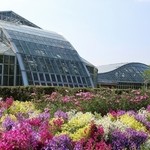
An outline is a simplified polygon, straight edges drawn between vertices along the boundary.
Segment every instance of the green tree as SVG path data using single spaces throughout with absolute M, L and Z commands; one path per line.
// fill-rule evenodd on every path
M 146 89 L 147 89 L 147 88 L 150 83 L 150 68 L 149 70 L 145 70 L 144 73 L 144 85 Z

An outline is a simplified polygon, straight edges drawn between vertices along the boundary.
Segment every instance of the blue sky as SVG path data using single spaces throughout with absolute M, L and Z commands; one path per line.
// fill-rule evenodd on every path
M 62 34 L 75 48 L 81 56 L 96 66 L 115 63 L 128 62 L 139 62 L 144 63 L 150 65 L 150 0 L 0 0 L 0 11 L 8 10 L 12 10 L 27 19 L 36 24 L 44 29 Z

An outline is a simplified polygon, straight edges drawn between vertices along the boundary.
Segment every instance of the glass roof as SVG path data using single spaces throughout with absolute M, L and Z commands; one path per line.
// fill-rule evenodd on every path
M 97 67 L 98 69 L 98 73 L 104 73 L 112 71 L 126 64 L 129 64 L 127 63 L 115 63 L 117 64 L 112 64 L 99 66 Z
M 3 21 L 0 21 L 0 27 L 3 32 L 7 36 L 8 40 L 11 44 L 13 51 L 16 53 L 22 73 L 24 82 L 24 85 L 46 85 L 59 86 L 82 87 L 92 87 L 93 83 L 91 78 L 87 70 L 85 65 L 77 52 L 69 42 L 62 36 L 54 32 L 50 32 L 44 30 L 23 25 L 16 25 L 11 23 L 7 23 Z
M 121 67 L 115 68 L 116 69 L 109 71 L 111 72 L 99 73 L 98 76 L 98 83 L 117 83 L 121 82 L 132 83 L 142 83 L 144 82 L 143 73 L 145 70 L 150 69 L 150 67 L 144 64 L 140 63 L 128 63 L 126 64 L 119 66 Z
M 60 35 L 56 33 L 51 31 L 52 32 L 40 29 L 27 26 L 22 25 L 18 25 L 9 23 L 2 21 L 0 21 L 0 27 L 5 28 L 7 30 L 11 32 L 11 31 L 17 34 L 17 32 L 20 32 L 33 35 L 37 36 L 41 36 L 49 38 L 51 38 L 59 40 L 66 41 L 65 38 L 64 38 Z M 19 37 L 19 34 L 18 35 Z
M 39 27 L 26 19 L 20 16 L 12 11 L 0 11 L 0 20 L 1 20 L 13 23 L 18 24 L 25 25 L 37 28 L 41 28 Z

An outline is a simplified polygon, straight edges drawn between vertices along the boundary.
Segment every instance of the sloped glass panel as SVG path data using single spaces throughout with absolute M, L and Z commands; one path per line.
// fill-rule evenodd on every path
M 9 24 L 0 21 L 0 24 L 8 34 L 10 38 L 10 40 L 13 44 L 13 49 L 17 55 L 17 57 L 19 60 L 19 67 L 21 68 L 21 72 L 25 77 L 27 73 L 27 81 L 31 86 L 32 82 L 35 85 L 47 85 L 51 83 L 51 85 L 55 85 L 64 86 L 65 84 L 72 87 L 76 85 L 85 86 L 92 86 L 92 81 L 90 84 L 86 81 L 89 77 L 88 72 L 85 68 L 82 61 L 77 52 L 68 41 L 67 41 L 60 35 L 54 32 L 50 32 L 40 29 L 27 26 L 17 25 L 13 24 Z M 10 75 L 14 75 L 13 68 L 14 70 L 14 60 L 10 58 L 6 59 L 4 58 L 5 65 L 12 64 L 12 66 L 8 67 L 7 71 Z M 17 16 L 15 19 L 19 19 L 20 23 L 24 24 L 25 23 L 30 23 Z M 8 19 L 5 15 L 6 19 Z M 18 67 L 17 70 L 18 73 Z

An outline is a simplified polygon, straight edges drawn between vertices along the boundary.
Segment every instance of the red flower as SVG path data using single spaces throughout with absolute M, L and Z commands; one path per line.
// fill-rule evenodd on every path
M 94 124 L 92 124 L 91 127 L 91 132 L 90 137 L 96 141 L 101 141 L 102 138 L 104 134 L 104 130 L 102 126 L 98 126 L 98 127 Z

